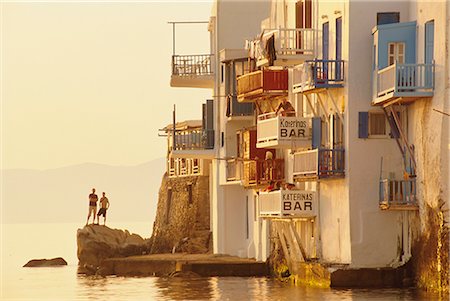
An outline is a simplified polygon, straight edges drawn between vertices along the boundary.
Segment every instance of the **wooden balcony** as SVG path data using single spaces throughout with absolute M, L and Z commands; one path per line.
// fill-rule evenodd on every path
M 372 105 L 381 105 L 386 106 L 395 103 L 409 103 L 414 101 L 419 98 L 428 97 L 432 97 L 434 94 L 434 78 L 435 68 L 434 64 L 402 64 L 394 63 L 394 64 L 378 71 L 374 75 L 373 92 Z
M 385 210 L 418 210 L 418 204 L 416 196 L 416 183 L 415 179 L 401 180 L 395 180 L 385 179 L 380 181 L 380 196 L 379 205 L 380 209 Z
M 305 218 L 317 216 L 318 212 L 318 205 L 315 192 L 311 191 L 291 190 L 274 190 L 276 191 L 264 192 L 259 192 L 259 208 L 260 216 L 265 217 L 284 217 L 288 216 L 293 217 L 305 217 Z
M 296 152 L 294 155 L 294 164 L 293 177 L 298 181 L 316 180 L 323 179 L 345 177 L 344 168 L 345 168 L 344 159 L 344 149 L 321 149 L 323 148 L 306 151 Z
M 288 70 L 271 70 L 267 69 L 257 71 L 242 75 L 237 78 L 237 96 L 239 102 L 251 102 L 274 96 L 288 96 Z
M 309 28 L 280 28 L 278 29 L 267 29 L 262 33 L 261 38 L 253 41 L 255 52 L 253 55 L 256 59 L 256 63 L 258 67 L 265 66 L 293 66 L 304 62 L 304 61 L 313 59 L 314 55 L 314 45 L 317 31 Z
M 203 175 L 202 161 L 200 159 L 196 159 L 188 158 L 190 159 L 178 158 L 169 158 L 167 167 L 168 171 L 168 174 L 171 178 L 187 176 L 196 176 Z
M 274 159 L 272 160 L 251 160 L 243 162 L 243 185 L 246 187 L 253 187 L 251 188 L 267 185 L 272 181 L 283 181 L 285 176 L 284 169 L 284 159 Z
M 229 121 L 236 120 L 250 120 L 253 118 L 254 114 L 254 104 L 252 103 L 242 103 L 238 102 L 237 97 L 236 95 L 231 95 L 227 96 L 227 104 L 226 117 L 227 115 Z
M 176 131 L 174 141 L 171 139 L 169 139 L 169 150 L 173 158 L 194 158 L 211 159 L 214 155 L 214 130 L 192 129 L 194 130 L 188 130 Z
M 307 118 L 291 116 L 280 116 L 273 113 L 259 115 L 257 121 L 257 142 L 256 146 L 259 148 L 265 148 L 269 147 L 276 148 L 294 149 L 299 148 L 306 148 L 311 147 L 311 118 Z
M 313 92 L 318 89 L 339 88 L 344 86 L 344 60 L 314 60 L 312 61 L 308 61 L 303 64 L 296 67 L 293 71 L 293 93 Z
M 209 54 L 204 55 L 172 55 L 172 74 L 170 83 L 171 87 L 180 87 L 203 88 L 214 88 L 214 71 L 212 65 L 212 60 L 213 56 Z

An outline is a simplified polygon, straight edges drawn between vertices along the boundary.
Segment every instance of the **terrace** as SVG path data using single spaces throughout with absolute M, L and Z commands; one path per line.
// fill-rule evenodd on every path
M 318 89 L 339 88 L 344 86 L 344 60 L 317 60 L 309 61 L 294 68 L 293 73 L 293 93 L 312 92 Z
M 418 204 L 416 196 L 416 179 L 398 180 L 384 179 L 380 181 L 380 196 L 379 205 L 380 209 L 385 210 L 418 210 Z
M 293 177 L 298 181 L 316 180 L 323 179 L 345 177 L 344 167 L 345 169 L 344 158 L 344 149 L 329 149 L 319 148 L 314 150 L 302 151 L 294 153 L 294 164 Z

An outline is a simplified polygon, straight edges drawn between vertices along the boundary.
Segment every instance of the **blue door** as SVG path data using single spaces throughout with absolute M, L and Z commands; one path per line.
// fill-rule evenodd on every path
M 329 23 L 327 22 L 322 25 L 322 60 L 323 58 L 322 74 L 320 74 L 320 70 L 315 70 L 315 78 L 327 78 L 328 68 L 326 61 L 327 62 L 329 58 Z
M 426 23 L 425 24 L 425 56 L 424 60 L 425 64 L 432 64 L 434 59 L 434 20 Z M 425 67 L 425 84 L 427 87 L 431 87 L 433 82 L 433 70 L 431 65 Z
M 339 81 L 343 80 L 342 71 L 341 69 L 342 67 L 339 61 L 342 60 L 342 18 L 338 18 L 337 20 L 336 18 L 336 59 L 335 80 Z

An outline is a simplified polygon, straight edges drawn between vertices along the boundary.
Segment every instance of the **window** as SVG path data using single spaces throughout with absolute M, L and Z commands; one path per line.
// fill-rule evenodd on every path
M 225 77 L 225 65 L 223 64 L 221 64 L 221 78 L 220 76 L 221 80 L 221 83 L 224 83 Z
M 401 42 L 397 42 L 393 43 L 388 43 L 388 66 L 393 65 L 395 61 L 400 64 L 404 64 L 405 50 L 405 43 Z
M 398 12 L 383 12 L 381 13 L 377 13 L 377 25 L 388 24 L 392 23 L 396 23 L 400 22 L 400 13 Z
M 368 133 L 370 137 L 379 136 L 386 136 L 387 134 L 387 124 L 385 116 L 383 112 L 369 112 L 369 127 L 368 129 L 369 133 Z

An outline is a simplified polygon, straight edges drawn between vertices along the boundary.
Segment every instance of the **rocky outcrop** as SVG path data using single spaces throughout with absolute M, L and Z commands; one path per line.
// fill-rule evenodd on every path
M 157 211 L 151 239 L 151 253 L 162 253 L 183 252 L 193 254 L 212 252 L 212 242 L 210 228 L 209 176 L 192 176 L 171 178 L 164 174 L 160 188 Z
M 59 257 L 51 259 L 34 259 L 29 261 L 22 267 L 46 267 L 63 266 L 67 265 L 67 263 L 63 258 Z
M 136 234 L 131 234 L 126 230 L 112 229 L 105 226 L 95 225 L 89 225 L 77 230 L 77 254 L 79 261 L 80 273 L 90 273 L 95 274 L 97 270 L 103 261 L 108 258 L 125 257 L 129 256 L 146 254 L 149 248 L 148 241 Z

